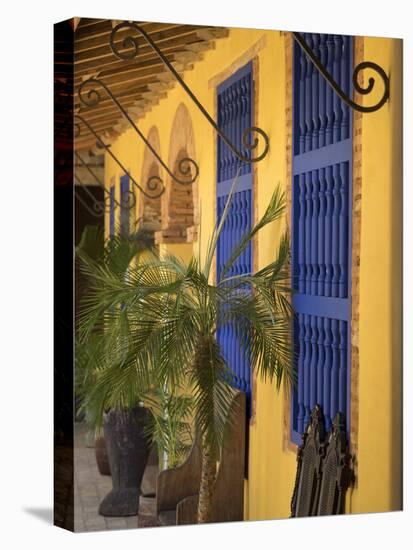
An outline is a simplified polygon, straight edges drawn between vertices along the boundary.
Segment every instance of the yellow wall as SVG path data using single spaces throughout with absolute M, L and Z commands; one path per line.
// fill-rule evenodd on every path
M 382 511 L 401 508 L 401 316 L 401 277 L 402 147 L 401 86 L 402 60 L 401 41 L 394 40 L 365 38 L 365 59 L 377 61 L 391 77 L 390 100 L 379 112 L 363 115 L 362 128 L 363 139 L 362 150 L 362 192 L 361 207 L 362 211 L 361 234 L 359 335 L 360 347 L 358 463 L 358 489 L 351 498 L 352 512 Z
M 400 365 L 401 357 L 400 332 L 400 260 L 401 216 L 400 111 L 401 47 L 399 41 L 372 39 L 365 39 L 365 58 L 379 62 L 391 76 L 391 100 L 380 112 L 363 116 L 363 159 L 362 226 L 360 287 L 360 364 L 359 391 L 358 486 L 348 498 L 347 509 L 356 512 L 400 509 Z M 239 60 L 238 68 L 247 62 L 244 53 L 254 50 L 253 57 L 258 56 L 258 113 L 254 123 L 262 127 L 270 138 L 270 153 L 256 166 L 255 193 L 255 218 L 262 214 L 276 185 L 286 186 L 285 83 L 285 38 L 277 31 L 232 29 L 228 38 L 217 41 L 215 49 L 204 54 L 204 58 L 185 74 L 185 80 L 209 112 L 214 115 L 216 89 L 208 82 Z M 274 386 L 256 381 L 256 414 L 250 429 L 249 476 L 245 489 L 245 519 L 287 518 L 295 476 L 296 458 L 294 447 L 283 449 L 285 398 L 277 393 Z M 162 157 L 168 162 L 169 145 L 173 120 L 178 105 L 183 102 L 189 110 L 194 128 L 196 160 L 199 164 L 198 197 L 201 220 L 201 244 L 203 252 L 215 220 L 215 152 L 216 134 L 177 84 L 138 124 L 146 136 L 154 123 L 159 130 Z M 128 130 L 113 143 L 112 150 L 140 182 L 144 145 L 132 130 Z M 263 266 L 274 258 L 275 246 L 284 225 L 280 224 L 265 228 L 259 239 L 256 267 Z M 114 175 L 119 182 L 120 172 L 110 157 L 105 157 L 105 179 L 107 186 Z M 192 246 L 182 245 L 162 245 L 160 249 L 173 251 L 186 259 Z

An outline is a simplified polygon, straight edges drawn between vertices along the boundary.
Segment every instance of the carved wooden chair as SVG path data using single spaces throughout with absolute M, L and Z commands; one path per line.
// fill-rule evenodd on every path
M 234 397 L 232 404 L 231 422 L 225 427 L 224 441 L 219 464 L 213 499 L 213 522 L 238 521 L 243 519 L 244 470 L 245 454 L 245 426 L 246 408 L 245 393 L 237 392 Z M 193 524 L 197 522 L 198 495 L 201 477 L 201 455 L 200 438 L 198 433 L 187 459 L 181 466 L 160 472 L 157 479 L 156 501 L 158 525 L 172 525 Z
M 350 464 L 350 456 L 348 451 L 344 416 L 340 413 L 336 414 L 331 431 L 327 436 L 325 430 L 325 422 L 321 407 L 317 404 L 312 411 L 310 421 L 302 437 L 302 443 L 298 451 L 297 460 L 297 472 L 291 504 L 291 517 L 300 517 L 343 514 L 345 509 L 345 494 L 354 477 Z

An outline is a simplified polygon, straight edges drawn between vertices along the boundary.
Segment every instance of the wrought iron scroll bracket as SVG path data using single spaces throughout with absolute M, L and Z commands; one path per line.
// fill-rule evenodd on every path
M 382 80 L 384 85 L 384 89 L 382 97 L 376 104 L 369 106 L 360 105 L 354 101 L 344 92 L 340 86 L 326 69 L 303 37 L 300 32 L 292 32 L 293 36 L 295 40 L 305 52 L 318 71 L 343 101 L 354 110 L 364 113 L 374 112 L 380 109 L 390 98 L 390 79 L 382 67 L 375 63 L 370 61 L 364 61 L 360 63 L 354 68 L 352 80 L 355 90 L 362 95 L 367 95 L 371 93 L 374 87 L 376 82 L 375 78 L 369 77 L 367 86 L 362 86 L 359 82 L 359 76 L 360 72 L 366 69 L 370 69 L 376 72 Z
M 77 182 L 82 188 L 92 201 L 92 208 L 90 208 L 86 201 L 85 202 L 79 194 L 76 195 L 78 200 L 79 200 L 89 213 L 95 217 L 100 217 L 106 212 L 108 212 L 106 202 L 98 201 L 89 190 L 82 180 L 75 174 L 74 178 Z
M 178 170 L 186 179 L 181 179 L 174 174 L 160 156 L 155 149 L 147 139 L 116 97 L 105 83 L 102 80 L 92 77 L 82 82 L 78 90 L 78 95 L 81 103 L 89 108 L 95 106 L 100 102 L 101 98 L 99 91 L 95 88 L 99 86 L 104 89 L 106 93 L 134 130 L 174 181 L 180 184 L 185 185 L 193 183 L 199 175 L 199 168 L 196 162 L 190 157 L 181 158 L 178 164 Z M 150 184 L 153 177 L 148 180 L 147 184 Z M 156 176 L 159 181 L 161 179 Z
M 110 202 L 112 199 L 116 207 L 125 207 L 125 204 L 120 204 L 115 198 L 111 199 L 110 195 L 105 187 L 104 183 L 99 179 L 97 175 L 85 161 L 79 153 L 75 150 L 75 155 L 78 160 L 84 167 L 89 173 L 96 182 L 103 190 L 105 198 L 105 204 L 106 206 L 105 211 L 110 211 Z M 136 198 L 133 193 L 129 192 L 127 204 L 127 208 L 131 209 L 135 206 L 136 202 Z M 82 183 L 77 175 L 76 178 L 81 185 Z
M 141 35 L 161 60 L 165 66 L 174 77 L 216 132 L 240 161 L 248 163 L 261 161 L 267 154 L 269 149 L 269 139 L 267 135 L 261 128 L 254 126 L 245 129 L 242 136 L 242 142 L 245 149 L 252 152 L 257 149 L 259 142 L 259 137 L 262 137 L 264 144 L 263 150 L 258 156 L 246 155 L 239 151 L 222 130 L 218 126 L 214 120 L 176 70 L 172 64 L 163 54 L 156 44 L 142 27 L 133 22 L 125 21 L 113 27 L 110 37 L 110 47 L 115 56 L 123 60 L 131 60 L 137 58 L 139 51 L 138 39 L 131 35 L 126 36 L 122 42 L 121 47 L 128 51 L 120 51 L 118 46 L 115 42 L 115 37 L 119 30 L 125 29 L 134 30 Z M 254 139 L 250 138 L 255 135 Z
M 95 137 L 97 141 L 98 146 L 106 151 L 118 165 L 121 169 L 129 178 L 135 187 L 146 196 L 150 199 L 157 199 L 164 193 L 165 189 L 160 178 L 156 177 L 150 178 L 147 183 L 147 187 L 151 192 L 150 194 L 141 187 L 117 157 L 111 150 L 109 145 L 105 144 L 103 141 L 91 125 L 85 118 L 78 114 L 76 114 L 74 118 L 78 121 L 74 123 L 75 131 L 75 136 L 77 137 L 81 134 L 80 123 L 86 126 Z M 158 191 L 157 191 L 158 187 L 162 188 Z

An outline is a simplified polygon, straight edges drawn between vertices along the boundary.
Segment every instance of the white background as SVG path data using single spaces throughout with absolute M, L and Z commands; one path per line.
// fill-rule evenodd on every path
M 10 0 L 3 4 L 0 26 L 1 160 L 0 171 L 0 463 L 0 546 L 5 549 L 26 548 L 58 549 L 159 548 L 264 548 L 320 548 L 331 544 L 335 549 L 372 547 L 376 549 L 406 547 L 412 532 L 412 401 L 412 287 L 412 203 L 410 155 L 412 144 L 411 134 L 412 68 L 412 18 L 407 1 L 353 0 L 318 1 L 314 0 L 273 2 L 236 0 L 146 1 L 98 0 L 61 2 L 41 1 L 27 3 Z M 404 41 L 405 98 L 404 123 L 405 132 L 404 151 L 404 278 L 405 282 L 404 331 L 404 464 L 405 512 L 347 517 L 276 521 L 80 534 L 73 534 L 51 526 L 52 488 L 52 233 L 52 135 L 53 23 L 73 16 L 202 24 L 402 37 Z M 380 426 L 372 424 L 371 428 L 377 430 Z

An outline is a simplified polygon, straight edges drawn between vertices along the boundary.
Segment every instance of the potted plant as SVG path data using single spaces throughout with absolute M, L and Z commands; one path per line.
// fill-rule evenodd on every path
M 131 359 L 128 336 L 130 324 L 128 312 L 121 304 L 112 303 L 102 314 L 91 317 L 88 304 L 96 299 L 96 291 L 110 290 L 110 286 L 126 279 L 133 262 L 140 263 L 142 256 L 155 257 L 151 239 L 147 232 L 140 230 L 129 236 L 121 235 L 106 240 L 102 253 L 96 256 L 92 253 L 97 227 L 87 227 L 77 251 L 82 270 L 90 283 L 79 320 L 79 356 L 83 359 L 78 363 L 77 376 L 77 386 L 89 424 L 97 431 L 103 429 L 113 487 L 100 504 L 99 513 L 108 516 L 125 516 L 138 514 L 140 486 L 149 450 L 149 444 L 144 432 L 149 416 L 148 410 L 144 406 L 145 397 L 153 382 L 150 377 L 151 361 L 147 356 L 137 355 L 132 362 L 134 367 L 128 369 Z M 112 282 L 103 282 L 99 275 L 103 270 Z M 84 330 L 85 326 L 93 325 L 93 330 Z
M 101 315 L 107 308 L 121 305 L 134 321 L 133 328 L 130 332 L 128 349 L 132 358 L 142 354 L 155 359 L 157 375 L 162 382 L 173 386 L 181 384 L 192 389 L 194 420 L 201 433 L 202 461 L 202 472 L 199 492 L 198 523 L 210 522 L 212 517 L 211 505 L 217 469 L 216 468 L 225 425 L 229 418 L 233 392 L 231 371 L 226 362 L 216 336 L 218 327 L 230 322 L 239 332 L 244 354 L 250 354 L 251 364 L 261 377 L 275 381 L 278 390 L 283 382 L 289 388 L 293 378 L 291 354 L 291 328 L 292 314 L 289 299 L 289 241 L 287 231 L 282 237 L 273 262 L 253 274 L 228 276 L 233 264 L 257 233 L 271 222 L 280 219 L 285 209 L 284 194 L 277 188 L 264 215 L 253 228 L 244 235 L 236 245 L 217 282 L 213 280 L 212 267 L 217 245 L 230 205 L 236 182 L 234 181 L 222 218 L 213 231 L 205 256 L 194 257 L 187 265 L 172 255 L 147 262 L 145 266 L 134 265 L 127 280 L 113 280 L 109 272 L 95 273 L 100 286 L 89 309 L 93 315 Z

